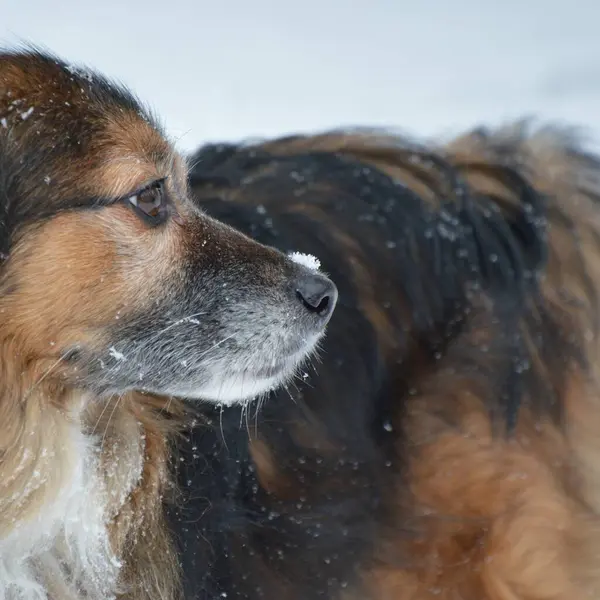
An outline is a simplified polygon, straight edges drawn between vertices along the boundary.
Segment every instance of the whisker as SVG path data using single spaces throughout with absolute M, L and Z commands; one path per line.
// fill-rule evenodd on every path
M 229 450 L 224 433 L 223 424 L 223 415 L 224 409 L 223 405 L 220 405 L 219 417 L 221 437 L 226 450 L 229 454 Z
M 173 328 L 183 323 L 190 322 L 193 318 L 207 314 L 204 312 L 199 312 L 182 318 L 175 321 L 148 338 L 145 342 L 146 343 L 150 342 L 161 336 L 163 334 Z
M 287 383 L 283 385 L 283 388 L 286 392 L 294 404 L 297 404 L 297 400 L 290 391 L 289 387 L 290 383 Z
M 24 396 L 27 398 L 48 376 L 68 355 L 68 352 L 65 352 L 41 375 L 39 379 L 32 384 L 25 392 Z
M 227 336 L 209 348 L 201 354 L 199 356 L 195 357 L 195 360 L 197 360 L 213 350 L 225 342 L 234 337 L 235 337 L 236 333 L 234 333 L 228 336 Z
M 245 422 L 247 435 L 251 438 L 250 426 L 249 417 L 250 407 L 250 403 L 246 402 L 242 408 L 242 412 L 245 417 Z
M 94 435 L 99 424 L 107 409 L 110 404 L 110 402 L 106 402 L 94 426 L 91 432 L 92 437 Z
M 111 420 L 115 413 L 117 408 L 123 397 L 124 396 L 120 395 L 117 398 L 116 402 L 114 404 L 113 409 L 110 414 L 103 434 L 100 446 L 101 446 L 103 449 L 105 440 Z
M 261 404 L 261 396 L 257 399 L 255 407 L 254 422 L 254 433 L 255 437 L 258 437 L 258 416 Z

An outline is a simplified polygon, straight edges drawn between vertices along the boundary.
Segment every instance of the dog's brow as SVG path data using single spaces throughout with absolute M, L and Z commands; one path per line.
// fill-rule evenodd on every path
M 122 156 L 109 157 L 102 165 L 98 179 L 98 189 L 96 193 L 102 197 L 119 198 L 135 192 L 139 188 L 156 180 L 165 178 L 169 173 L 169 169 L 159 164 L 152 163 L 133 154 Z

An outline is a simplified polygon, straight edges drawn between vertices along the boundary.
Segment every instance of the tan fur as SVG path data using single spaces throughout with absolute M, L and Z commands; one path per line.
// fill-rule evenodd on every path
M 166 273 L 172 273 L 182 246 L 180 226 L 172 221 L 160 235 L 146 227 L 124 206 L 116 204 L 99 213 L 69 211 L 20 232 L 2 269 L 1 290 L 6 291 L 16 286 L 19 292 L 1 297 L 0 365 L 0 539 L 41 515 L 47 505 L 67 486 L 79 449 L 70 445 L 70 432 L 74 430 L 100 438 L 100 487 L 109 491 L 108 510 L 113 520 L 110 534 L 114 553 L 123 564 L 118 584 L 124 599 L 175 599 L 178 595 L 177 561 L 163 522 L 163 502 L 169 492 L 168 470 L 169 440 L 178 427 L 179 403 L 174 400 L 161 400 L 133 393 L 105 404 L 67 387 L 63 378 L 68 372 L 58 349 L 76 339 L 103 344 L 102 328 L 130 310 L 142 310 L 153 302 L 152 290 L 159 287 Z M 0 65 L 0 114 L 10 131 L 6 147 L 16 149 L 31 136 L 48 145 L 66 122 L 87 123 L 92 134 L 86 156 L 64 154 L 45 165 L 37 185 L 49 187 L 40 190 L 41 197 L 58 184 L 64 196 L 123 197 L 159 178 L 171 175 L 167 185 L 178 191 L 187 189 L 184 162 L 160 135 L 136 113 L 98 111 L 81 90 L 33 60 L 25 69 L 5 60 Z M 39 566 L 41 584 L 53 600 L 76 600 L 83 596 L 72 596 L 54 565 Z
M 569 150 L 568 141 L 557 134 L 543 132 L 518 144 L 519 129 L 502 132 L 487 140 L 474 135 L 455 142 L 443 151 L 451 162 L 462 169 L 471 186 L 485 193 L 497 193 L 511 203 L 512 199 L 484 166 L 506 160 L 495 155 L 494 145 L 506 140 L 518 146 L 519 154 L 510 156 L 536 188 L 557 198 L 553 209 L 569 216 L 576 228 L 577 238 L 550 211 L 549 234 L 550 257 L 543 284 L 545 298 L 580 339 L 593 371 L 584 373 L 573 372 L 563 399 L 566 417 L 564 432 L 522 414 L 514 440 L 502 440 L 491 436 L 489 418 L 476 393 L 470 395 L 459 382 L 454 396 L 460 409 L 456 432 L 432 424 L 428 415 L 448 411 L 448 395 L 453 383 L 444 381 L 433 404 L 416 402 L 405 430 L 415 439 L 415 456 L 410 478 L 416 499 L 434 515 L 455 517 L 459 523 L 441 529 L 437 518 L 430 537 L 426 537 L 425 548 L 429 560 L 438 553 L 439 558 L 419 573 L 417 586 L 407 573 L 395 583 L 386 582 L 378 598 L 396 597 L 405 582 L 414 593 L 401 592 L 403 598 L 424 598 L 437 591 L 440 598 L 539 599 L 571 599 L 595 597 L 600 591 L 600 495 L 600 447 L 598 441 L 600 406 L 598 339 L 595 330 L 598 306 L 590 303 L 580 271 L 571 266 L 581 260 L 597 292 L 600 288 L 599 247 L 594 237 L 600 230 L 600 216 L 593 186 L 585 188 L 586 161 Z M 534 366 L 543 371 L 543 363 Z
M 418 393 L 392 425 L 404 434 L 396 452 L 407 462 L 406 479 L 388 482 L 397 497 L 393 527 L 382 528 L 376 555 L 360 571 L 364 589 L 348 591 L 346 599 L 409 600 L 577 600 L 600 595 L 600 347 L 596 299 L 588 290 L 600 292 L 600 224 L 598 171 L 567 134 L 550 130 L 528 135 L 520 125 L 491 135 L 473 133 L 434 150 L 376 135 L 329 135 L 265 143 L 264 150 L 286 154 L 312 149 L 347 154 L 386 172 L 434 204 L 450 189 L 434 159 L 439 155 L 453 165 L 476 191 L 494 195 L 507 214 L 518 200 L 499 174 L 505 164 L 519 171 L 536 189 L 553 197 L 548 214 L 550 256 L 542 284 L 543 297 L 563 330 L 573 335 L 590 368 L 568 363 L 560 399 L 565 423 L 557 424 L 522 409 L 513 437 L 498 435 L 484 400 L 498 391 L 455 374 L 451 348 L 433 373 L 425 373 Z M 122 205 L 106 209 L 106 218 L 67 213 L 21 233 L 3 270 L 2 289 L 17 285 L 20 293 L 1 300 L 0 357 L 0 536 L 5 536 L 40 513 L 66 484 L 76 450 L 70 443 L 69 431 L 102 432 L 100 460 L 102 485 L 112 491 L 110 543 L 124 563 L 120 581 L 123 599 L 177 598 L 178 566 L 162 517 L 163 501 L 170 491 L 168 472 L 169 446 L 183 412 L 177 403 L 132 393 L 102 405 L 64 385 L 66 369 L 54 348 L 86 334 L 91 343 L 102 344 L 102 326 L 152 301 L 152 290 L 176 260 L 184 242 L 175 221 L 161 237 L 143 227 Z M 47 176 L 75 194 L 128 195 L 155 178 L 171 174 L 169 185 L 185 189 L 185 167 L 165 141 L 137 114 L 94 111 L 84 92 L 34 64 L 26 70 L 12 63 L 0 67 L 0 117 L 9 120 L 14 144 L 55 133 L 68 122 L 87 118 L 92 132 L 88 154 L 83 158 L 74 150 L 47 165 Z M 353 275 L 361 290 L 361 308 L 373 326 L 384 356 L 392 359 L 396 346 L 387 317 L 372 292 L 372 282 L 351 239 L 346 244 L 355 260 Z M 250 445 L 260 481 L 268 492 L 284 497 L 292 492 L 269 448 L 257 439 Z M 463 341 L 476 346 L 497 336 L 483 298 L 478 317 Z M 295 442 L 335 454 L 319 430 L 291 426 Z M 45 566 L 41 577 L 53 600 L 73 600 L 51 564 Z M 533 368 L 550 381 L 553 375 L 531 344 Z M 410 540 L 393 534 L 408 523 L 415 534 Z M 530 323 L 520 323 L 524 337 L 531 337 Z M 411 559 L 398 565 L 389 556 Z
M 184 413 L 179 402 L 172 399 L 164 400 L 145 395 L 133 395 L 116 401 L 114 406 L 103 412 L 99 419 L 105 421 L 104 429 L 107 433 L 107 448 L 112 441 L 112 453 L 106 452 L 106 461 L 117 466 L 122 465 L 124 460 L 123 443 L 133 437 L 123 428 L 134 427 L 143 431 L 144 448 L 141 457 L 143 464 L 140 481 L 132 490 L 125 504 L 121 504 L 116 512 L 111 532 L 114 545 L 120 555 L 128 556 L 128 561 L 122 574 L 122 585 L 126 591 L 124 597 L 128 599 L 164 598 L 175 599 L 179 593 L 178 585 L 180 577 L 176 556 L 167 530 L 163 520 L 163 502 L 171 500 L 172 493 L 168 470 L 170 453 L 169 440 L 176 436 Z M 121 475 L 113 469 L 107 468 L 113 479 Z M 140 544 L 139 533 L 144 531 L 144 542 Z M 117 490 L 124 487 L 115 481 Z M 106 416 L 110 409 L 114 416 Z
M 405 480 L 389 483 L 392 490 L 397 486 L 396 525 L 382 527 L 377 552 L 361 575 L 365 587 L 343 593 L 344 600 L 368 598 L 383 600 L 573 600 L 598 597 L 600 590 L 600 351 L 597 298 L 589 291 L 600 293 L 600 182 L 598 165 L 581 150 L 581 144 L 570 132 L 547 128 L 531 132 L 527 125 L 520 123 L 492 133 L 473 132 L 438 148 L 416 146 L 407 141 L 376 134 L 335 134 L 275 141 L 264 146 L 270 151 L 282 155 L 315 150 L 339 153 L 373 165 L 432 203 L 453 193 L 435 161 L 440 157 L 457 169 L 474 191 L 493 196 L 508 213 L 519 198 L 502 182 L 501 169 L 507 166 L 522 174 L 539 192 L 549 194 L 548 225 L 549 260 L 541 283 L 544 300 L 559 324 L 575 340 L 590 367 L 582 369 L 566 355 L 562 397 L 558 398 L 564 410 L 564 422 L 558 425 L 523 409 L 512 437 L 497 433 L 484 400 L 499 392 L 455 373 L 451 347 L 434 372 L 424 373 L 418 392 L 394 423 L 394 430 L 403 432 L 396 452 L 409 465 Z M 480 320 L 472 325 L 470 342 L 474 348 L 497 335 L 482 304 Z M 531 342 L 532 366 L 544 379 L 553 377 Z M 273 488 L 276 469 L 264 460 L 255 462 Z M 531 335 L 528 322 L 520 324 L 526 339 Z M 409 527 L 414 532 L 412 538 L 396 533 Z M 379 330 L 379 341 L 387 336 Z

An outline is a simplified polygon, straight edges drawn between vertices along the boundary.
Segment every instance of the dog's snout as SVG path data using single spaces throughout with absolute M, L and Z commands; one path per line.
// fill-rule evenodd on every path
M 338 293 L 336 286 L 331 280 L 324 276 L 316 273 L 307 273 L 299 276 L 295 283 L 295 292 L 298 299 L 302 304 L 304 308 L 324 321 L 328 321 L 334 310 L 337 301 Z

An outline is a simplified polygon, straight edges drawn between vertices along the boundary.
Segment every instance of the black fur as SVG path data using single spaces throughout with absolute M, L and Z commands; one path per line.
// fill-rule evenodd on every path
M 358 569 L 372 562 L 399 497 L 390 498 L 390 480 L 402 481 L 403 461 L 397 451 L 403 399 L 418 392 L 418 383 L 449 351 L 456 353 L 463 371 L 497 386 L 490 410 L 508 432 L 514 425 L 528 380 L 527 350 L 517 325 L 524 314 L 538 314 L 539 331 L 552 331 L 544 320 L 550 317 L 536 305 L 538 276 L 546 261 L 545 200 L 514 170 L 499 167 L 497 175 L 521 200 L 508 209 L 500 199 L 476 197 L 449 164 L 430 156 L 444 183 L 436 190 L 440 205 L 435 207 L 381 171 L 347 156 L 324 152 L 271 155 L 259 148 L 224 145 L 203 147 L 192 159 L 191 186 L 200 205 L 211 215 L 238 228 L 268 245 L 315 254 L 340 290 L 340 299 L 323 345 L 322 362 L 293 388 L 273 393 L 257 415 L 238 409 L 204 409 L 182 445 L 177 468 L 182 494 L 170 518 L 178 538 L 185 580 L 186 598 L 285 598 L 307 600 L 332 597 L 356 581 Z M 281 470 L 295 482 L 294 498 L 284 501 L 262 489 L 248 452 L 249 432 L 267 441 Z M 488 354 L 500 357 L 493 369 L 481 364 L 479 348 L 452 344 L 473 325 L 479 294 L 491 298 L 497 333 Z M 394 350 L 388 353 L 364 301 L 369 295 L 388 322 Z M 560 420 L 551 383 L 536 381 L 544 389 L 542 410 Z M 299 443 L 292 431 L 300 423 L 313 433 L 315 445 Z M 353 263 L 361 264 L 368 278 L 357 283 Z M 395 522 L 393 526 L 409 536 L 412 524 Z M 337 450 L 330 452 L 318 445 L 325 440 Z M 410 562 L 410 557 L 396 556 L 385 559 Z M 552 339 L 537 339 L 540 349 Z

